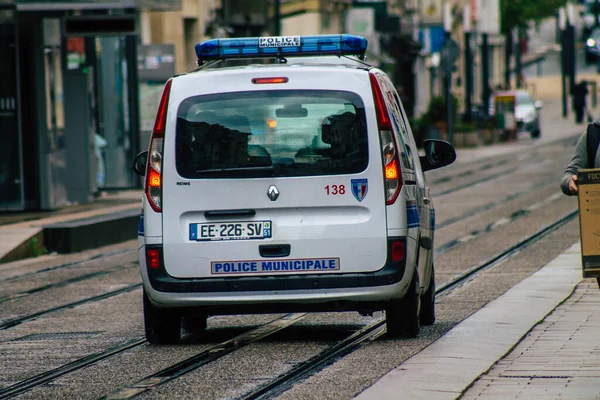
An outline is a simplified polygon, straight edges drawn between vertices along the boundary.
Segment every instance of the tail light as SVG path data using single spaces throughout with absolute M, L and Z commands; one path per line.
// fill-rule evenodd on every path
M 160 253 L 158 249 L 154 249 L 150 248 L 146 250 L 146 263 L 148 268 L 153 269 L 159 269 L 160 267 Z
M 167 109 L 171 86 L 171 80 L 168 80 L 166 84 L 162 95 L 157 114 L 154 127 L 151 138 L 148 159 L 148 163 L 145 188 L 146 195 L 150 205 L 155 212 L 162 212 L 162 165 L 164 138 L 166 123 Z
M 393 204 L 396 200 L 400 192 L 402 185 L 402 180 L 401 169 L 399 161 L 399 150 L 394 135 L 391 120 L 386 106 L 384 97 L 376 77 L 373 73 L 370 73 L 370 79 L 373 93 L 379 133 L 382 150 L 383 168 L 385 185 L 386 201 L 387 206 Z
M 403 261 L 405 257 L 406 250 L 406 246 L 404 241 L 394 241 L 391 245 L 391 249 L 392 261 L 397 262 Z

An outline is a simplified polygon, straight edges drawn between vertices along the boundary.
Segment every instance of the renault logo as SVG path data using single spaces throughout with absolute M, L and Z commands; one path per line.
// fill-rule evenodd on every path
M 271 185 L 268 189 L 267 194 L 269 198 L 273 201 L 276 201 L 279 195 L 279 190 L 273 185 Z

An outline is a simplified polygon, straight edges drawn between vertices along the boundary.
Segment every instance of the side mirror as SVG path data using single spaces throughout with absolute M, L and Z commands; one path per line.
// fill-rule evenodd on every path
M 456 153 L 452 145 L 445 141 L 432 139 L 428 139 L 424 141 L 425 156 L 420 156 L 421 165 L 424 172 L 446 166 L 452 164 L 456 159 Z
M 139 153 L 134 160 L 132 168 L 134 172 L 140 176 L 144 176 L 146 172 L 146 168 L 148 156 L 148 151 L 144 151 L 144 152 Z
M 535 108 L 539 110 L 540 109 L 542 108 L 543 104 L 541 101 L 536 101 L 535 104 Z

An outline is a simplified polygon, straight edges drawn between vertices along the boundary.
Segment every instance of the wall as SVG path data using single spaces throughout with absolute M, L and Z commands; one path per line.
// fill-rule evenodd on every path
M 209 39 L 205 34 L 208 23 L 213 19 L 213 7 L 218 8 L 222 5 L 220 0 L 209 1 L 195 0 L 182 0 L 181 11 L 167 11 L 163 12 L 149 11 L 142 11 L 140 18 L 140 28 L 143 44 L 175 44 L 175 73 L 188 72 L 196 67 L 196 60 L 194 46 L 199 42 Z
M 315 12 L 309 12 L 299 15 L 285 18 L 281 22 L 281 31 L 282 35 L 308 35 L 320 33 L 321 27 L 321 17 L 319 13 Z

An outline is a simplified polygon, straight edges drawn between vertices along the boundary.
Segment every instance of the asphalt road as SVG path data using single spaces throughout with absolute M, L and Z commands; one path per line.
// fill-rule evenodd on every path
M 487 259 L 574 210 L 576 202 L 558 192 L 558 180 L 570 158 L 578 128 L 565 122 L 561 125 L 546 115 L 542 140 L 534 141 L 524 135 L 517 142 L 470 151 L 460 151 L 456 164 L 427 174 L 436 208 L 437 229 L 435 243 L 437 284 L 441 285 L 472 266 Z M 392 369 L 446 333 L 455 325 L 550 261 L 578 240 L 578 224 L 574 221 L 497 267 L 476 277 L 470 283 L 437 300 L 437 324 L 424 328 L 418 339 L 389 339 L 384 336 L 341 358 L 281 395 L 282 399 L 351 399 Z M 141 289 L 137 288 L 122 294 L 39 317 L 0 331 L 0 390 L 23 380 L 117 345 L 143 337 Z M 357 313 L 312 313 L 278 333 L 244 347 L 142 394 L 137 398 L 160 399 L 191 398 L 214 399 L 235 399 L 313 356 L 383 315 L 361 316 Z M 128 243 L 69 257 L 70 261 L 107 251 L 122 250 L 127 252 L 64 268 L 48 269 L 65 262 L 65 256 L 50 256 L 27 262 L 10 270 L 0 269 L 0 322 L 139 283 L 136 242 Z M 153 346 L 145 344 L 107 358 L 84 369 L 74 371 L 18 396 L 23 399 L 100 398 L 244 332 L 276 319 L 282 315 L 240 315 L 210 317 L 208 331 L 202 336 L 189 335 L 179 346 Z

